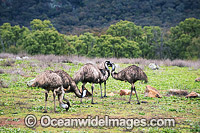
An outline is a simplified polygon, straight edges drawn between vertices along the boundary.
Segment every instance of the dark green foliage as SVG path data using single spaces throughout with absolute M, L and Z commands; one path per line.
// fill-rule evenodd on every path
M 31 20 L 31 24 L 32 32 L 26 36 L 26 37 L 23 41 L 23 45 L 26 50 L 29 54 L 53 54 L 57 55 L 64 54 L 71 54 L 69 53 L 74 49 L 69 46 L 67 47 L 65 40 L 65 36 L 57 32 L 49 20 L 45 20 L 43 21 L 36 19 L 32 21 Z
M 30 31 L 29 30 L 29 29 L 25 27 L 19 28 L 21 27 L 17 25 L 15 26 L 11 26 L 10 23 L 5 23 L 1 26 L 0 27 L 0 39 L 1 43 L 0 52 L 9 52 L 14 51 L 12 52 L 17 53 L 23 49 L 21 49 L 22 41 Z
M 66 35 L 62 34 L 57 31 L 49 20 L 45 20 L 35 19 L 32 21 L 30 23 L 31 30 L 25 27 L 20 28 L 18 25 L 14 26 L 11 26 L 10 23 L 4 23 L 0 28 L 0 39 L 1 43 L 0 48 L 0 52 L 8 52 L 16 54 L 20 52 L 26 52 L 31 55 L 38 54 L 44 54 L 67 55 L 73 55 L 95 57 L 115 57 L 138 58 L 140 57 L 150 59 L 162 59 L 166 58 L 177 59 L 200 59 L 200 20 L 193 18 L 188 18 L 175 27 L 170 28 L 170 32 L 157 26 L 144 26 L 143 28 L 134 24 L 133 22 L 127 21 L 121 21 L 117 23 L 110 26 L 104 34 L 93 33 L 87 32 L 78 36 L 76 35 Z
M 156 26 L 146 26 L 142 28 L 140 26 L 136 26 L 133 22 L 127 21 L 121 21 L 113 25 L 111 25 L 106 32 L 106 33 L 115 37 L 118 36 L 118 37 L 122 37 L 122 36 L 129 40 L 134 41 L 136 42 L 142 52 L 140 55 L 141 57 L 146 58 L 162 58 L 162 56 L 161 54 L 164 50 L 162 32 L 160 27 Z M 130 51 L 131 47 L 129 47 L 126 51 L 126 52 Z M 124 56 L 123 54 L 123 57 L 136 57 L 134 56 Z M 117 55 L 116 57 L 118 57 Z
M 200 32 L 200 20 L 198 19 L 193 18 L 189 18 L 184 21 L 179 23 L 176 27 L 172 27 L 170 30 L 171 34 L 170 35 L 169 46 L 171 49 L 171 58 L 173 59 L 177 58 L 181 59 L 194 58 L 200 58 L 199 50 L 200 48 L 199 42 Z
M 119 58 L 120 57 L 135 58 L 139 57 L 141 53 L 141 51 L 138 46 L 138 43 L 133 41 L 128 40 L 124 37 L 114 37 L 110 35 L 103 35 L 97 39 L 97 43 L 93 48 L 89 54 L 89 56 L 106 57 L 115 57 Z

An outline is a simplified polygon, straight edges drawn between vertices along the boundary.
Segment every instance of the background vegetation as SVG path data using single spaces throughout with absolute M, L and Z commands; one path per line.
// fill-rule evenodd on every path
M 196 0 L 145 0 L 28 0 L 0 0 L 0 25 L 8 21 L 12 25 L 17 25 L 29 27 L 29 22 L 36 18 L 43 20 L 50 20 L 59 32 L 63 33 L 72 34 L 81 34 L 86 31 L 100 31 L 105 28 L 109 27 L 112 24 L 120 21 L 121 20 L 127 20 L 133 22 L 137 25 L 142 26 L 159 26 L 163 28 L 169 28 L 176 25 L 187 18 L 192 17 L 200 19 L 200 1 Z
M 13 26 L 9 23 L 5 23 L 0 26 L 0 39 L 1 43 L 0 48 L 0 52 L 8 52 L 18 54 L 16 53 L 24 52 L 32 55 L 39 54 L 72 55 L 84 56 L 93 57 L 115 57 L 119 58 L 123 57 L 130 58 L 136 58 L 140 57 L 148 59 L 164 59 L 168 58 L 173 59 L 200 59 L 200 20 L 195 18 L 188 18 L 181 22 L 175 27 L 171 27 L 169 31 L 166 30 L 158 26 L 143 26 L 145 27 L 138 26 L 132 22 L 128 21 L 120 21 L 116 23 L 109 26 L 105 33 L 99 33 L 86 32 L 78 36 L 76 35 L 67 35 L 59 33 L 53 25 L 49 20 L 45 20 L 35 19 L 30 22 L 30 28 L 22 26 L 17 25 Z

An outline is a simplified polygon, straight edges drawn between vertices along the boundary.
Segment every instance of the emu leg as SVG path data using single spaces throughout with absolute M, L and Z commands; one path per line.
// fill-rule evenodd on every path
M 102 93 L 102 86 L 100 82 L 99 85 L 100 83 L 101 94 L 101 98 L 103 98 Z
M 58 94 L 58 100 L 60 105 L 60 109 L 61 107 L 65 109 L 66 109 L 67 112 L 69 109 L 69 107 L 71 107 L 69 102 L 70 101 L 64 98 L 64 93 L 60 93 L 62 94 Z M 63 100 L 67 102 L 68 103 L 63 102 Z M 68 107 L 66 105 L 67 103 Z
M 53 93 L 53 97 L 54 105 L 54 111 L 56 114 L 56 103 L 55 103 L 56 91 L 54 89 Z
M 69 100 L 63 97 L 63 100 L 67 102 L 68 106 L 71 107 Z
M 133 87 L 135 88 L 133 88 L 135 92 L 137 99 L 138 103 L 136 104 L 140 104 L 136 91 L 135 86 Z M 132 95 L 132 92 L 131 93 Z
M 58 98 L 59 104 L 65 104 L 61 101 L 64 100 L 64 95 L 65 93 L 63 89 L 63 91 L 61 90 L 62 91 L 58 93 Z
M 131 99 L 133 90 L 133 87 L 131 87 L 131 91 L 129 101 L 128 103 L 130 104 Z
M 83 83 L 82 88 L 82 94 L 83 92 L 85 87 L 84 87 L 86 83 Z M 82 102 L 82 97 L 80 100 L 81 104 Z
M 93 93 L 94 89 L 94 85 L 93 83 L 91 87 L 92 91 L 92 99 L 91 104 L 97 104 L 93 102 Z
M 104 97 L 108 97 L 106 95 L 106 80 L 104 83 Z
M 42 113 L 47 113 L 47 108 L 46 110 L 47 102 L 48 94 L 49 93 L 45 92 L 45 111 Z

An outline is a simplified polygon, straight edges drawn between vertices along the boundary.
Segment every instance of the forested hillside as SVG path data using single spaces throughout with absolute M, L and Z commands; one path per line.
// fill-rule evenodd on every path
M 98 32 L 121 20 L 127 20 L 133 22 L 139 26 L 155 26 L 166 27 L 168 28 L 176 25 L 187 18 L 192 17 L 200 19 L 200 0 L 0 0 L 0 25 L 7 22 L 13 25 L 17 25 L 29 27 L 30 23 L 33 19 L 50 20 L 54 26 L 58 31 L 62 33 L 73 34 L 81 34 L 86 31 L 96 31 Z

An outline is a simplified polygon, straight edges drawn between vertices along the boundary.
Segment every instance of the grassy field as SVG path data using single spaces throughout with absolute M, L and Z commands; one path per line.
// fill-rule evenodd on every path
M 0 132 L 25 132 L 23 131 L 32 132 L 46 132 L 50 131 L 57 132 L 120 132 L 124 131 L 149 132 L 200 132 L 200 98 L 188 99 L 184 97 L 172 96 L 167 96 L 168 89 L 182 89 L 190 92 L 194 91 L 200 93 L 200 82 L 194 82 L 195 78 L 200 77 L 200 68 L 189 67 L 167 66 L 161 64 L 161 68 L 158 70 L 150 70 L 147 65 L 140 63 L 136 64 L 143 68 L 148 77 L 149 81 L 147 84 L 144 84 L 138 81 L 135 85 L 140 101 L 146 101 L 149 103 L 141 103 L 140 105 L 136 104 L 136 96 L 133 96 L 131 104 L 126 104 L 130 96 L 120 96 L 118 92 L 122 89 L 130 89 L 130 84 L 126 82 L 116 81 L 111 76 L 107 82 L 107 94 L 112 92 L 116 95 L 101 99 L 100 96 L 100 90 L 99 85 L 95 85 L 94 102 L 98 102 L 98 104 L 91 104 L 91 97 L 83 98 L 83 103 L 81 104 L 79 98 L 75 97 L 74 93 L 65 94 L 65 97 L 70 100 L 72 106 L 67 112 L 59 107 L 58 102 L 56 102 L 58 114 L 53 112 L 53 100 L 52 93 L 50 93 L 47 105 L 48 105 L 48 115 L 52 118 L 86 118 L 90 114 L 93 118 L 97 115 L 102 119 L 106 114 L 111 118 L 145 118 L 149 120 L 152 118 L 174 118 L 176 121 L 176 127 L 133 127 L 131 130 L 124 127 L 83 127 L 69 128 L 64 127 L 60 128 L 51 127 L 45 128 L 40 126 L 39 124 L 33 128 L 26 127 L 24 123 L 24 118 L 29 114 L 34 114 L 39 122 L 44 110 L 44 90 L 39 88 L 29 88 L 26 86 L 26 82 L 34 78 L 39 73 L 45 70 L 57 70 L 62 69 L 69 73 L 73 77 L 74 73 L 84 64 L 80 62 L 59 62 L 39 60 L 38 58 L 33 58 L 26 60 L 18 60 L 4 59 L 0 61 L 0 79 L 1 83 L 0 90 Z M 144 97 L 144 93 L 146 85 L 150 85 L 161 92 L 162 98 L 152 98 Z M 116 72 L 130 65 L 129 62 L 123 63 L 119 62 L 115 59 L 117 66 Z M 91 86 L 89 83 L 85 87 L 90 91 Z M 82 84 L 79 82 L 78 87 L 80 88 Z M 199 62 L 196 64 L 200 66 Z

